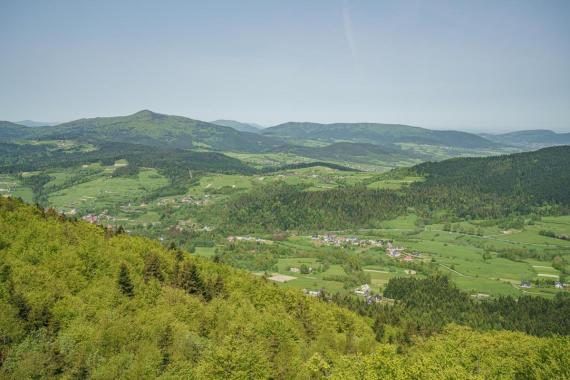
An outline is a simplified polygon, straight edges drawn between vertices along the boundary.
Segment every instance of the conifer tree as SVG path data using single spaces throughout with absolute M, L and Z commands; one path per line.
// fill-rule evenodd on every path
M 134 285 L 133 285 L 130 277 L 128 268 L 127 268 L 126 264 L 122 263 L 120 269 L 118 279 L 118 283 L 119 289 L 125 296 L 132 297 L 134 294 Z
M 152 252 L 146 256 L 144 260 L 144 277 L 145 283 L 153 277 L 157 279 L 157 280 L 161 282 L 164 280 L 164 276 L 161 270 L 160 264 L 160 260 L 157 254 Z
M 198 272 L 197 268 L 192 262 L 186 261 L 183 265 L 179 272 L 178 277 L 177 285 L 188 293 L 191 294 L 202 294 L 204 287 L 202 280 Z

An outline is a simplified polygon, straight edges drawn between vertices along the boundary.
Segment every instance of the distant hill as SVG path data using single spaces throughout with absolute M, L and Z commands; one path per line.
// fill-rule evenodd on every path
M 518 131 L 502 134 L 482 134 L 480 135 L 487 139 L 502 144 L 520 147 L 541 147 L 557 145 L 565 145 L 570 144 L 570 133 L 559 133 L 549 130 L 526 130 L 524 131 Z
M 427 177 L 426 181 L 416 186 L 430 187 L 441 186 L 467 188 L 471 191 L 475 191 L 496 196 L 513 197 L 523 196 L 527 197 L 527 203 L 537 205 L 546 202 L 554 202 L 570 206 L 570 146 L 559 146 L 540 149 L 536 151 L 506 155 L 478 158 L 458 158 L 437 162 L 428 162 L 417 165 L 413 169 L 418 173 Z
M 28 127 L 34 127 L 51 126 L 56 125 L 59 123 L 45 122 L 41 122 L 29 120 L 22 120 L 24 121 L 19 121 L 15 123 L 21 125 Z
M 259 125 L 252 123 L 245 123 L 232 120 L 228 120 L 220 119 L 222 120 L 217 120 L 210 122 L 213 124 L 228 127 L 235 129 L 239 131 L 255 133 L 258 133 L 263 127 Z
M 438 131 L 405 125 L 395 124 L 361 123 L 346 123 L 324 124 L 300 122 L 290 122 L 265 129 L 260 133 L 264 135 L 284 138 L 318 140 L 330 142 L 346 141 L 362 143 L 384 144 L 397 143 L 411 143 L 446 146 L 475 149 L 494 148 L 496 144 L 480 136 L 469 133 L 457 131 Z
M 230 150 L 252 152 L 258 152 L 282 144 L 275 139 L 252 133 L 238 131 L 232 128 L 178 116 L 173 116 L 155 113 L 147 110 L 143 110 L 132 115 L 116 117 L 103 117 L 82 119 L 39 129 L 34 129 L 35 137 L 47 139 L 73 139 L 84 141 L 126 142 L 154 146 L 166 146 L 185 149 L 194 148 L 209 148 L 215 150 Z
M 83 164 L 99 162 L 111 165 L 117 160 L 125 159 L 131 164 L 141 167 L 155 168 L 164 171 L 165 175 L 170 177 L 188 173 L 188 169 L 201 171 L 252 174 L 255 170 L 239 160 L 217 152 L 192 151 L 158 146 L 150 150 L 148 146 L 125 143 L 109 142 L 103 142 L 96 145 L 89 151 L 82 150 L 80 146 L 70 150 L 57 149 L 47 144 L 16 144 L 0 142 L 0 172 L 38 171 L 53 168 L 71 167 Z
M 426 159 L 429 158 L 413 152 L 402 150 L 399 146 L 392 144 L 378 145 L 367 143 L 336 142 L 322 147 L 313 147 L 290 145 L 280 147 L 275 149 L 275 151 L 291 153 L 301 156 L 323 160 L 368 163 L 376 161 L 381 161 L 389 163 L 417 158 Z
M 25 138 L 28 134 L 29 130 L 28 127 L 23 126 L 18 124 L 6 121 L 0 121 L 0 139 L 5 140 L 20 138 Z

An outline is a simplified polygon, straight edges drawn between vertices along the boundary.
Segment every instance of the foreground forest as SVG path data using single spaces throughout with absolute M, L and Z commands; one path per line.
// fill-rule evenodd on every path
M 12 198 L 0 198 L 0 375 L 5 378 L 126 378 L 325 379 L 442 378 L 485 379 L 489 378 L 562 379 L 570 377 L 570 339 L 550 332 L 544 337 L 535 337 L 521 332 L 499 331 L 482 332 L 451 323 L 432 336 L 410 335 L 403 341 L 388 342 L 378 336 L 375 320 L 352 312 L 325 299 L 309 298 L 298 291 L 280 288 L 264 279 L 225 265 L 194 257 L 176 247 L 166 248 L 156 242 L 81 222 L 67 220 L 56 212 L 26 205 Z M 396 297 L 404 291 L 395 283 L 390 290 Z

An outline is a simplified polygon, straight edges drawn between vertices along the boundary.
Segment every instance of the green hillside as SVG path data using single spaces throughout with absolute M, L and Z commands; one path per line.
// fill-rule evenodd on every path
M 380 221 L 406 214 L 407 210 L 412 209 L 426 219 L 446 221 L 450 217 L 475 218 L 500 218 L 519 213 L 526 214 L 532 212 L 567 212 L 570 206 L 570 146 L 544 148 L 540 151 L 493 157 L 452 159 L 435 163 L 431 162 L 389 173 L 378 178 L 397 178 L 408 175 L 418 175 L 425 178 L 400 189 L 369 188 L 361 185 L 333 189 L 319 192 L 306 191 L 306 186 L 298 185 L 277 184 L 236 197 L 232 202 L 217 213 L 224 216 L 223 222 L 228 229 L 249 232 L 257 230 L 334 230 L 344 228 L 371 227 Z
M 412 169 L 420 174 L 428 177 L 427 181 L 417 186 L 451 186 L 462 187 L 488 194 L 494 194 L 506 197 L 526 197 L 529 204 L 539 205 L 545 202 L 554 202 L 570 206 L 570 146 L 561 146 L 541 149 L 537 151 L 483 158 L 456 158 L 435 163 L 429 162 L 418 165 Z
M 280 288 L 245 272 L 192 256 L 175 248 L 167 250 L 156 242 L 129 236 L 84 223 L 64 220 L 57 213 L 28 206 L 9 198 L 0 198 L 0 377 L 10 379 L 49 378 L 108 379 L 112 378 L 163 379 L 347 379 L 359 374 L 368 379 L 411 379 L 416 378 L 437 379 L 442 377 L 470 379 L 517 378 L 524 374 L 533 378 L 564 378 L 570 375 L 569 338 L 540 338 L 512 332 L 475 332 L 467 328 L 451 326 L 432 338 L 414 340 L 410 337 L 401 345 L 376 342 L 371 320 L 357 315 L 332 303 L 310 298 L 297 291 Z
M 378 144 L 401 143 L 411 143 L 433 145 L 441 145 L 454 147 L 475 149 L 496 147 L 497 145 L 482 137 L 470 133 L 455 131 L 438 131 L 405 125 L 395 124 L 363 123 L 344 123 L 324 124 L 300 122 L 290 122 L 262 130 L 263 135 L 297 139 L 318 140 L 330 142 L 343 141 Z
M 156 146 L 166 146 L 185 149 L 194 148 L 207 148 L 215 150 L 258 152 L 280 144 L 273 139 L 252 133 L 238 131 L 234 129 L 184 117 L 165 115 L 145 110 L 128 116 L 82 119 L 54 126 L 34 130 L 34 137 L 44 139 L 66 139 L 97 142 L 122 142 Z
M 88 146 L 82 145 L 69 145 L 66 149 L 48 144 L 22 144 L 0 143 L 0 171 L 7 172 L 35 171 L 40 170 L 75 166 L 84 164 L 101 162 L 105 164 L 112 164 L 118 160 L 124 159 L 134 166 L 155 168 L 178 174 L 186 173 L 190 170 L 217 172 L 240 173 L 250 173 L 254 172 L 253 168 L 236 159 L 217 152 L 205 152 L 159 147 L 154 147 L 150 150 L 148 146 L 134 144 L 106 142 Z
M 315 147 L 288 145 L 273 149 L 277 152 L 282 152 L 295 154 L 300 156 L 312 158 L 320 160 L 325 160 L 341 162 L 370 163 L 380 162 L 384 164 L 391 164 L 396 165 L 402 162 L 411 162 L 428 159 L 428 156 L 417 153 L 402 150 L 399 146 L 392 144 L 388 144 L 378 145 L 366 143 L 337 142 L 325 146 Z
M 17 124 L 6 121 L 0 121 L 0 139 L 5 140 L 16 139 L 23 138 L 27 136 L 30 130 L 30 128 Z

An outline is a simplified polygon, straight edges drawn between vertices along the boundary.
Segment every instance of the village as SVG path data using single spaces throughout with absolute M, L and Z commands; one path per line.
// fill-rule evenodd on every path
M 242 241 L 247 242 L 254 242 L 262 244 L 269 244 L 273 242 L 270 240 L 249 236 L 230 236 L 226 239 L 229 243 L 233 243 Z
M 387 241 L 383 240 L 373 239 L 362 239 L 355 237 L 350 237 L 338 236 L 334 234 L 327 234 L 323 235 L 314 235 L 310 238 L 314 241 L 323 245 L 327 245 L 339 247 L 346 246 L 371 247 L 382 247 Z

